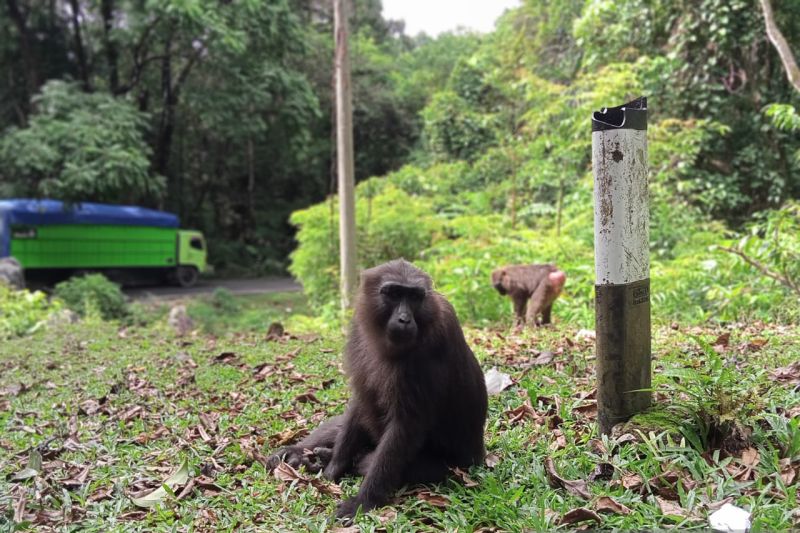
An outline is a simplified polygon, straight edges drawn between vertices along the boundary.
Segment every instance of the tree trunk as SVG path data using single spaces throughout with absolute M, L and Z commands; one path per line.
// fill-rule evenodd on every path
M 19 34 L 19 40 L 20 52 L 25 68 L 26 92 L 23 106 L 23 110 L 26 116 L 30 113 L 30 99 L 37 92 L 39 85 L 38 65 L 32 45 L 32 37 L 26 21 L 25 17 L 20 10 L 17 0 L 7 0 L 7 6 L 9 14 Z
M 78 0 L 70 0 L 71 19 L 73 30 L 75 45 L 75 51 L 78 64 L 79 77 L 81 79 L 84 90 L 91 91 L 91 85 L 89 77 L 89 71 L 84 47 L 82 39 L 80 23 L 80 8 Z
M 785 38 L 775 22 L 773 10 L 769 0 L 760 0 L 761 5 L 765 21 L 767 35 L 779 54 L 789 81 L 797 91 L 800 91 L 800 70 L 788 44 Z
M 511 202 L 510 211 L 511 209 L 511 229 L 515 229 L 516 223 L 517 201 L 517 185 L 518 163 L 516 155 L 512 153 L 512 179 Z
M 252 223 L 251 228 L 255 227 L 255 174 L 254 151 L 254 145 L 252 135 L 249 135 L 247 141 L 247 155 L 248 177 L 247 194 L 248 192 L 248 206 L 250 222 Z
M 119 88 L 118 51 L 115 44 L 111 38 L 111 32 L 113 28 L 114 12 L 114 4 L 113 0 L 101 0 L 101 12 L 103 23 L 104 35 L 103 33 L 104 44 L 107 66 L 109 70 L 108 74 L 109 80 L 109 89 L 112 94 L 116 94 Z
M 560 236 L 561 223 L 562 219 L 563 203 L 565 184 L 563 177 L 560 177 L 559 180 L 558 197 L 557 202 L 557 209 L 556 232 L 556 236 Z
M 154 171 L 166 178 L 174 126 L 174 112 L 175 98 L 173 94 L 172 73 L 172 57 L 171 53 L 172 33 L 170 32 L 167 37 L 164 47 L 164 56 L 161 62 L 161 76 L 162 108 L 159 125 L 154 161 Z

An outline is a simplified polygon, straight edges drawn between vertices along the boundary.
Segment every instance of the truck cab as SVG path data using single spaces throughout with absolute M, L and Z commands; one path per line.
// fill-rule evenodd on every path
M 204 237 L 201 232 L 192 230 L 178 230 L 177 234 L 178 264 L 176 270 L 176 280 L 178 284 L 184 287 L 189 287 L 195 284 L 200 273 L 206 271 L 207 267 L 207 249 Z

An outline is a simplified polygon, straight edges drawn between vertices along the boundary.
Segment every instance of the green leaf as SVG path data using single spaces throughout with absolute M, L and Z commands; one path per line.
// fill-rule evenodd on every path
M 150 493 L 139 498 L 131 498 L 131 500 L 136 506 L 147 508 L 153 507 L 165 500 L 169 494 L 174 494 L 174 487 L 185 485 L 188 481 L 189 477 L 189 472 L 188 461 L 185 459 L 180 468 L 163 482 L 161 486 Z
M 27 466 L 23 469 L 15 474 L 11 479 L 13 481 L 23 481 L 34 477 L 38 475 L 42 469 L 42 456 L 38 450 L 34 449 L 30 453 Z

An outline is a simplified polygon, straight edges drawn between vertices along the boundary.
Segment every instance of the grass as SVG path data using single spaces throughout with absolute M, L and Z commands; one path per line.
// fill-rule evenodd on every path
M 336 526 L 330 520 L 339 497 L 328 481 L 312 486 L 305 475 L 279 480 L 258 461 L 291 432 L 314 428 L 323 418 L 343 411 L 348 392 L 340 364 L 343 338 L 339 331 L 303 332 L 295 313 L 305 305 L 298 294 L 236 298 L 224 315 L 212 297 L 188 307 L 200 328 L 188 337 L 177 337 L 160 319 L 148 327 L 126 327 L 90 319 L 1 344 L 0 355 L 0 530 L 51 528 L 96 531 L 229 531 L 233 530 L 322 531 Z M 362 531 L 493 530 L 512 531 L 554 529 L 572 509 L 602 509 L 605 496 L 626 507 L 597 514 L 600 527 L 619 529 L 706 529 L 708 512 L 725 500 L 752 512 L 753 530 L 785 530 L 798 524 L 797 468 L 800 463 L 800 392 L 792 372 L 784 371 L 779 380 L 770 372 L 800 359 L 800 327 L 757 324 L 749 327 L 656 329 L 654 336 L 656 402 L 682 418 L 662 432 L 657 423 L 663 412 L 628 427 L 628 436 L 599 439 L 595 433 L 593 405 L 593 341 L 576 337 L 576 328 L 562 324 L 521 337 L 490 329 L 467 329 L 468 338 L 485 371 L 495 365 L 517 382 L 491 400 L 485 439 L 492 464 L 474 468 L 467 474 L 476 485 L 455 478 L 442 485 L 413 490 L 389 506 L 357 518 Z M 702 446 L 708 424 L 733 417 L 752 428 L 752 436 L 737 453 Z M 185 462 L 194 476 L 188 491 L 179 485 L 163 503 L 151 509 L 135 507 L 129 499 L 154 489 Z M 15 480 L 37 448 L 44 463 L 29 479 Z M 290 334 L 268 340 L 265 328 L 275 320 L 285 323 Z M 360 480 L 346 480 L 340 485 L 344 496 L 355 494 Z M 552 362 L 532 367 L 530 363 L 543 351 L 554 353 Z M 554 473 L 580 487 L 572 491 L 552 478 Z M 675 436 L 674 424 L 695 439 Z M 726 371 L 718 368 L 709 346 Z

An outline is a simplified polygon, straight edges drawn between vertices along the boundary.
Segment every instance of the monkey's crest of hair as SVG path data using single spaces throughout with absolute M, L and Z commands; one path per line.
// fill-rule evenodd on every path
M 423 288 L 428 292 L 433 291 L 432 281 L 429 275 L 415 266 L 411 263 L 401 258 L 383 264 L 363 271 L 361 275 L 362 293 L 370 295 L 377 294 L 380 289 L 380 284 L 388 282 L 394 282 L 417 286 Z

